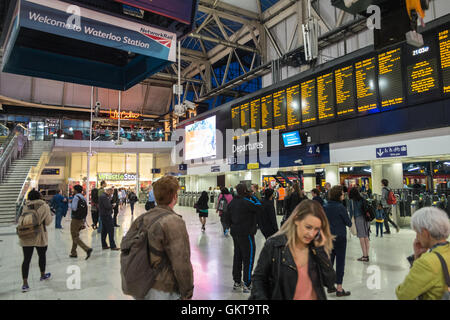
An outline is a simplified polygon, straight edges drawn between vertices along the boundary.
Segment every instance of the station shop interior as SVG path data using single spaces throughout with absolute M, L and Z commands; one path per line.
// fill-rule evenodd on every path
M 392 219 L 401 229 L 382 238 L 375 237 L 375 224 L 371 226 L 370 264 L 357 261 L 361 253 L 359 239 L 348 233 L 344 287 L 352 294 L 341 299 L 330 293 L 329 300 L 396 300 L 395 288 L 406 278 L 416 233 L 411 229 L 411 217 L 422 207 L 436 207 L 450 214 L 450 2 L 446 0 L 414 1 L 363 0 L 355 1 L 333 0 L 212 0 L 172 1 L 179 5 L 144 4 L 140 1 L 46 0 L 6 0 L 0 2 L 0 167 L 0 300 L 133 300 L 121 290 L 120 253 L 102 251 L 99 233 L 91 227 L 92 219 L 89 213 L 80 238 L 94 250 L 89 261 L 69 259 L 71 243 L 70 212 L 62 219 L 62 229 L 56 229 L 54 223 L 48 227 L 47 269 L 52 271 L 52 282 L 39 281 L 38 256 L 32 258 L 29 280 L 31 291 L 20 291 L 22 254 L 15 229 L 30 190 L 37 189 L 48 204 L 59 191 L 71 198 L 74 185 L 81 185 L 87 195 L 103 181 L 109 186 L 135 192 L 138 199 L 133 217 L 127 204 L 120 207 L 114 232 L 118 245 L 136 217 L 144 213 L 151 185 L 168 174 L 178 178 L 180 189 L 175 211 L 183 217 L 189 235 L 194 279 L 194 300 L 247 300 L 249 295 L 232 289 L 233 240 L 224 236 L 217 208 L 221 188 L 235 189 L 241 183 L 262 189 L 299 184 L 309 199 L 314 188 L 324 197 L 326 183 L 358 189 L 369 202 L 380 201 L 382 190 L 381 180 L 386 178 L 398 201 L 392 208 Z M 209 194 L 209 216 L 203 232 L 194 205 L 204 190 Z M 80 289 L 66 287 L 67 269 L 76 264 L 84 274 Z M 368 286 L 371 264 L 380 268 L 381 285 L 374 289 Z M 82 18 L 80 32 L 74 32 L 68 24 L 71 14 Z M 266 240 L 258 230 L 255 244 L 256 262 Z M 370 14 L 369 5 L 379 6 L 381 16 Z M 107 268 L 108 272 L 88 274 L 94 268 Z M 229 143 L 227 130 L 235 130 Z M 75 12 L 65 10 L 75 4 Z M 382 28 L 375 27 L 379 17 Z M 276 216 L 279 227 L 282 215 Z

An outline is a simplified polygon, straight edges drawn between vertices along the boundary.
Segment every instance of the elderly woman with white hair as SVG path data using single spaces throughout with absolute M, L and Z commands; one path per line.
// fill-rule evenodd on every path
M 411 268 L 403 283 L 398 286 L 396 290 L 397 298 L 401 300 L 411 300 L 415 299 L 426 300 L 438 300 L 442 299 L 448 290 L 448 286 L 446 280 L 449 276 L 444 274 L 444 267 L 443 262 L 450 267 L 450 246 L 447 240 L 450 233 L 450 223 L 449 218 L 443 210 L 433 207 L 426 207 L 419 210 L 412 216 L 411 223 L 412 228 L 416 233 L 416 238 L 413 245 L 414 251 L 414 255 L 407 257 L 411 264 Z M 446 271 L 448 274 L 448 266 Z M 442 263 L 440 256 L 442 257 Z

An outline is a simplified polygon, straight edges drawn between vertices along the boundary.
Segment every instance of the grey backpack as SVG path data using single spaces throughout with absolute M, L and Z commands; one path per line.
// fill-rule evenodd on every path
M 135 298 L 140 299 L 144 298 L 155 282 L 157 276 L 168 263 L 168 259 L 165 254 L 148 245 L 148 238 L 147 234 L 150 227 L 166 214 L 166 212 L 156 214 L 151 210 L 141 216 L 133 222 L 129 230 L 123 238 L 120 246 L 122 251 L 120 256 L 122 289 L 124 294 L 133 296 Z M 150 253 L 163 257 L 161 263 L 155 268 L 151 268 Z
M 448 288 L 447 287 L 447 292 L 445 292 L 443 298 L 442 296 L 442 300 L 450 300 L 450 276 L 446 263 L 444 259 L 438 252 L 434 251 L 433 251 L 438 257 L 441 263 L 443 270 L 445 280 Z

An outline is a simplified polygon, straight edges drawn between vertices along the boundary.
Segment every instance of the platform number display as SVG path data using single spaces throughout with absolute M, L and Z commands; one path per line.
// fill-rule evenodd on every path
M 309 156 L 315 156 L 320 155 L 321 151 L 320 146 L 310 146 L 309 148 L 308 146 L 308 150 L 307 152 Z

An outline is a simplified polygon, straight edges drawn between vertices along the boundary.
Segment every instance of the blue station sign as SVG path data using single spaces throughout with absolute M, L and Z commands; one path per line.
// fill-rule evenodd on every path
M 392 146 L 386 147 L 376 148 L 376 156 L 377 158 L 381 158 L 398 157 L 407 156 L 407 145 L 403 145 L 399 146 Z

